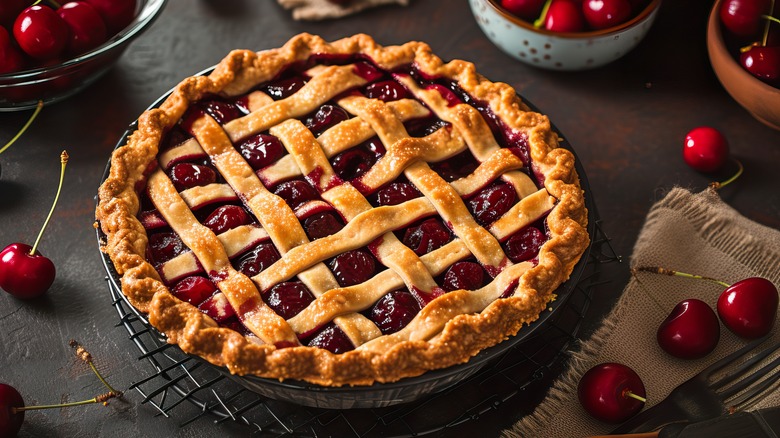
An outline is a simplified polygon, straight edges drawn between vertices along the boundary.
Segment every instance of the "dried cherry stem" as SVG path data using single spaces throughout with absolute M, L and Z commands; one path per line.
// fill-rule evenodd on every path
M 114 389 L 103 377 L 94 364 L 92 358 L 91 354 L 82 346 L 75 340 L 70 340 L 69 345 L 76 350 L 77 357 L 89 365 L 93 372 L 109 391 L 113 393 L 117 393 L 121 395 L 121 392 Z
M 37 117 L 43 107 L 43 101 L 39 101 L 34 112 L 33 113 L 25 124 L 17 134 L 0 149 L 0 154 L 12 145 L 20 138 L 33 122 Z
M 736 173 L 731 177 L 724 181 L 720 182 L 711 182 L 709 185 L 710 188 L 716 190 L 720 189 L 729 184 L 733 182 L 741 176 L 744 170 L 744 167 L 740 161 L 736 159 L 733 159 L 736 164 L 738 165 L 738 169 Z
M 725 282 L 709 277 L 693 274 L 686 273 L 665 268 L 659 267 L 642 266 L 631 269 L 633 275 L 639 272 L 647 272 L 664 275 L 673 276 L 678 276 L 688 278 L 711 281 L 727 288 L 731 286 Z
M 48 224 L 50 220 L 55 208 L 59 198 L 64 179 L 65 170 L 69 157 L 68 153 L 64 150 L 61 154 L 61 171 L 59 183 L 57 192 L 51 208 L 42 228 L 41 229 L 35 242 L 30 251 L 30 255 L 35 255 L 37 247 Z
M 11 407 L 12 413 L 17 413 L 22 411 L 35 410 L 51 409 L 75 406 L 98 403 L 106 404 L 109 399 L 121 396 L 122 392 L 113 391 L 112 391 L 99 395 L 92 399 L 82 401 L 50 405 L 29 406 L 19 407 Z
M 539 17 L 533 22 L 533 26 L 538 29 L 539 28 L 543 27 L 545 19 L 548 13 L 548 11 L 552 2 L 552 0 L 546 0 Z

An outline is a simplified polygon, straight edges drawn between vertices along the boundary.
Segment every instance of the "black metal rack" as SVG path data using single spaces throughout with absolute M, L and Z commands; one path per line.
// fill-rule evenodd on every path
M 150 368 L 149 374 L 141 377 L 131 387 L 143 397 L 142 403 L 152 405 L 162 416 L 174 418 L 183 427 L 196 422 L 211 423 L 213 428 L 227 422 L 246 429 L 247 433 L 257 432 L 270 436 L 332 436 L 349 437 L 382 436 L 421 436 L 454 429 L 468 422 L 476 421 L 488 411 L 499 410 L 535 382 L 560 372 L 568 356 L 567 350 L 576 339 L 595 289 L 611 280 L 602 278 L 602 264 L 620 262 L 597 219 L 590 254 L 584 271 L 567 302 L 533 335 L 455 386 L 412 402 L 383 408 L 340 410 L 307 407 L 267 398 L 250 391 L 213 366 L 184 353 L 176 346 L 169 344 L 138 315 L 133 312 L 112 281 L 106 281 L 120 322 L 140 351 L 139 359 L 148 361 Z

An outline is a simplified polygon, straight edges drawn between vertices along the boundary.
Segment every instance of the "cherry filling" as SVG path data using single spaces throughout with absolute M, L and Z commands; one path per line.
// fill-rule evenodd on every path
M 504 245 L 507 257 L 513 262 L 517 263 L 535 258 L 538 254 L 541 247 L 548 239 L 543 232 L 534 226 L 529 226 L 519 231 L 509 238 Z
M 474 172 L 479 165 L 479 163 L 473 156 L 469 150 L 465 150 L 465 151 L 450 158 L 450 159 L 437 163 L 431 164 L 431 169 L 438 173 L 445 181 L 450 182 L 469 175 Z
M 263 300 L 268 306 L 285 319 L 290 319 L 299 313 L 309 305 L 314 300 L 314 296 L 302 282 L 298 281 L 292 282 L 284 282 L 276 285 L 262 295 Z
M 148 242 L 148 255 L 154 265 L 159 265 L 164 263 L 183 253 L 187 249 L 178 234 L 174 232 L 162 232 L 149 235 Z
M 274 99 L 278 100 L 289 97 L 303 87 L 307 81 L 303 76 L 294 76 L 288 78 L 279 80 L 268 84 L 261 89 Z
M 338 354 L 353 350 L 354 346 L 346 334 L 337 326 L 332 322 L 327 324 L 310 339 L 306 345 L 325 349 L 333 353 Z
M 214 210 L 206 219 L 202 224 L 209 228 L 216 234 L 219 234 L 242 225 L 248 224 L 252 222 L 251 218 L 244 208 L 236 205 L 223 205 Z
M 321 212 L 308 217 L 304 221 L 303 226 L 310 240 L 314 240 L 334 234 L 341 230 L 344 226 L 343 222 L 332 213 L 328 212 Z
M 329 128 L 334 126 L 349 118 L 349 114 L 345 110 L 340 107 L 328 104 L 325 104 L 312 114 L 305 118 L 304 125 L 317 136 Z
M 398 82 L 391 80 L 387 80 L 385 81 L 375 82 L 367 85 L 363 91 L 364 95 L 369 98 L 381 100 L 385 102 L 388 102 L 410 97 L 409 92 Z
M 490 225 L 497 219 L 505 214 L 516 202 L 517 195 L 513 187 L 506 183 L 498 182 L 482 190 L 468 201 L 468 206 L 478 223 L 484 226 Z
M 216 285 L 208 279 L 200 276 L 190 276 L 179 281 L 171 290 L 174 296 L 193 305 L 198 306 L 215 293 L 217 289 Z
M 373 256 L 367 251 L 358 249 L 343 253 L 335 257 L 330 261 L 329 266 L 333 272 L 338 282 L 342 287 L 346 287 L 362 283 L 368 280 L 374 276 L 376 269 L 376 265 Z
M 270 266 L 280 258 L 279 252 L 272 243 L 266 243 L 264 244 L 259 244 L 237 262 L 236 269 L 249 277 L 252 277 L 258 274 Z
M 474 262 L 464 261 L 453 264 L 445 273 L 443 282 L 441 287 L 447 291 L 451 291 L 460 289 L 471 290 L 475 290 L 480 288 L 484 285 L 485 273 L 481 265 Z
M 433 218 L 429 218 L 418 225 L 407 228 L 403 237 L 403 243 L 414 251 L 417 255 L 421 256 L 439 248 L 449 242 L 452 238 L 450 231 L 444 225 L 440 220 Z
M 397 205 L 402 203 L 422 196 L 422 195 L 413 184 L 406 182 L 394 182 L 379 190 L 377 194 L 377 204 L 381 206 L 388 206 Z
M 348 181 L 358 178 L 366 173 L 375 163 L 377 158 L 375 154 L 364 148 L 356 147 L 345 151 L 335 156 L 332 161 L 332 166 L 334 170 L 341 179 Z
M 417 300 L 408 290 L 396 290 L 385 295 L 372 306 L 368 312 L 368 316 L 377 326 L 384 335 L 390 334 L 398 331 L 407 325 L 420 311 L 420 306 Z
M 173 166 L 169 172 L 171 180 L 178 191 L 182 191 L 197 186 L 204 186 L 216 182 L 216 172 L 209 167 L 197 164 L 189 163 L 180 163 Z
M 249 137 L 239 143 L 236 147 L 244 158 L 255 171 L 266 167 L 274 163 L 286 153 L 285 149 L 279 139 L 274 136 L 266 134 L 257 134 Z
M 289 206 L 294 210 L 296 209 L 304 203 L 312 200 L 319 199 L 319 195 L 314 187 L 313 187 L 304 180 L 292 180 L 280 184 L 274 189 L 273 193 L 278 196 L 284 199 Z

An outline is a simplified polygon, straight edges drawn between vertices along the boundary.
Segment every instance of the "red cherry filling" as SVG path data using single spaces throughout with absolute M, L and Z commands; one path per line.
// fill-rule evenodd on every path
M 306 81 L 303 77 L 295 76 L 270 83 L 265 88 L 266 93 L 276 100 L 282 99 L 288 97 L 296 92 L 305 85 Z
M 364 88 L 364 93 L 368 98 L 377 99 L 386 102 L 395 101 L 400 99 L 409 97 L 408 91 L 400 84 L 392 80 L 387 80 L 369 84 Z
M 294 210 L 296 209 L 304 203 L 312 200 L 319 199 L 319 195 L 314 187 L 302 180 L 292 180 L 280 184 L 275 188 L 273 193 L 283 198 L 290 207 Z
M 202 224 L 211 229 L 215 234 L 219 234 L 242 225 L 250 224 L 251 219 L 243 207 L 232 205 L 225 205 L 218 208 L 211 213 Z
M 262 169 L 272 164 L 284 155 L 285 149 L 277 137 L 271 135 L 261 134 L 256 134 L 242 141 L 237 147 L 241 154 L 254 170 Z
M 431 218 L 424 221 L 417 226 L 409 227 L 406 231 L 403 238 L 403 243 L 413 250 L 416 254 L 421 256 L 441 247 L 451 240 L 451 235 L 449 231 L 439 219 Z
M 454 92 L 448 88 L 442 85 L 438 84 L 432 84 L 428 86 L 427 85 L 426 89 L 432 89 L 438 91 L 441 96 L 446 100 L 449 107 L 462 103 L 462 102 Z
M 216 292 L 217 288 L 214 283 L 204 277 L 196 276 L 190 276 L 179 281 L 171 290 L 174 296 L 175 296 L 181 300 L 197 306 L 202 303 Z
M 150 256 L 154 263 L 161 264 L 179 255 L 185 251 L 186 247 L 179 236 L 173 232 L 163 232 L 150 235 L 148 241 L 148 249 L 150 253 Z
M 266 292 L 262 297 L 266 304 L 278 314 L 285 319 L 290 319 L 299 313 L 309 305 L 314 300 L 314 296 L 302 282 L 297 281 L 293 282 L 284 282 L 276 285 Z
M 341 230 L 343 228 L 344 224 L 331 213 L 327 212 L 320 212 L 306 218 L 303 224 L 308 236 L 312 240 L 314 240 L 334 234 Z
M 467 150 L 445 161 L 431 165 L 431 168 L 439 174 L 445 181 L 450 182 L 469 175 L 477 168 L 479 164 L 468 149 Z
M 198 306 L 199 310 L 213 319 L 220 324 L 224 323 L 236 316 L 235 311 L 224 294 L 220 292 L 213 295 L 204 301 Z
M 212 100 L 208 101 L 202 101 L 197 103 L 197 107 L 215 119 L 220 124 L 224 124 L 229 122 L 244 115 L 240 108 L 235 104 L 222 101 Z
M 363 148 L 355 147 L 339 154 L 333 158 L 332 163 L 333 169 L 342 180 L 350 181 L 363 175 L 373 166 L 376 161 L 376 155 Z
M 352 250 L 341 254 L 333 258 L 329 264 L 338 282 L 342 287 L 346 287 L 365 282 L 374 275 L 376 265 L 373 257 L 367 252 L 363 250 Z
M 280 256 L 274 245 L 270 243 L 260 244 L 253 249 L 238 262 L 236 269 L 249 277 L 255 276 L 270 266 L 280 258 Z
M 209 167 L 197 164 L 189 163 L 180 163 L 173 166 L 170 171 L 170 176 L 171 180 L 178 191 L 182 191 L 197 186 L 204 186 L 216 182 L 216 172 Z
M 477 263 L 467 262 L 458 262 L 454 264 L 447 270 L 441 287 L 447 291 L 451 291 L 460 289 L 471 290 L 476 290 L 483 286 L 484 282 L 484 271 L 481 265 Z
M 305 119 L 304 123 L 316 136 L 333 126 L 345 120 L 349 119 L 348 113 L 343 109 L 337 106 L 326 104 L 320 107 L 316 112 Z
M 384 335 L 390 334 L 398 331 L 407 325 L 420 311 L 420 306 L 414 296 L 408 290 L 397 290 L 389 293 L 380 298 L 369 311 L 369 317 L 378 327 Z
M 477 222 L 484 226 L 487 226 L 505 214 L 516 203 L 516 193 L 512 186 L 508 184 L 499 182 L 482 190 L 468 201 L 468 205 Z
M 394 182 L 382 189 L 377 194 L 377 203 L 381 206 L 386 206 L 397 205 L 402 203 L 422 196 L 415 186 L 410 183 L 400 182 Z
M 517 263 L 532 259 L 537 256 L 540 249 L 547 239 L 543 232 L 535 227 L 526 227 L 509 238 L 505 244 L 507 257 L 513 262 Z
M 354 346 L 345 333 L 337 326 L 333 323 L 330 323 L 325 326 L 306 344 L 311 347 L 316 347 L 325 349 L 335 354 L 343 353 L 354 349 Z

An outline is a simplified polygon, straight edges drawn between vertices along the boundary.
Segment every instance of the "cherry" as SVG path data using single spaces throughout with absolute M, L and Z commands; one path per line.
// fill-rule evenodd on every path
M 174 296 L 195 306 L 198 306 L 217 291 L 217 287 L 213 282 L 206 278 L 198 276 L 190 276 L 179 281 L 171 290 Z
M 420 311 L 420 306 L 418 302 L 410 292 L 406 290 L 396 290 L 385 295 L 376 302 L 369 311 L 369 317 L 378 327 L 384 335 L 390 334 L 398 331 L 407 325 Z
M 547 239 L 544 233 L 536 227 L 530 226 L 519 231 L 510 237 L 505 244 L 507 257 L 513 262 L 517 263 L 532 259 L 537 256 L 541 247 Z
M 15 19 L 19 14 L 23 10 L 31 3 L 27 0 L 3 0 L 0 4 L 0 26 L 12 25 Z
M 778 290 L 771 281 L 758 277 L 752 277 L 740 281 L 728 287 L 720 296 L 717 303 L 718 314 L 726 327 L 737 335 L 744 338 L 753 339 L 762 337 L 770 332 L 776 319 L 778 304 Z
M 540 14 L 546 0 L 501 0 L 501 6 L 506 10 L 522 19 L 529 21 L 535 20 Z
M 740 65 L 754 76 L 767 83 L 774 86 L 780 86 L 780 46 L 765 46 L 754 44 L 741 51 L 740 58 Z
M 148 249 L 151 260 L 156 264 L 162 264 L 170 260 L 183 253 L 186 249 L 186 247 L 177 233 L 173 232 L 161 232 L 150 235 L 148 239 Z
M 320 212 L 306 218 L 304 222 L 304 227 L 310 240 L 314 240 L 334 234 L 341 230 L 345 225 L 330 212 Z
M 266 93 L 276 100 L 282 99 L 288 97 L 296 92 L 306 84 L 306 79 L 300 76 L 296 76 L 276 81 L 271 83 L 266 86 Z
M 389 102 L 409 97 L 409 93 L 402 85 L 395 81 L 391 80 L 387 80 L 383 81 L 375 82 L 365 86 L 364 93 L 368 98 L 377 99 L 385 102 Z
M 197 186 L 204 186 L 216 182 L 216 173 L 211 167 L 190 163 L 180 163 L 173 166 L 170 171 L 170 176 L 171 180 L 178 191 L 182 191 Z
M 375 271 L 375 264 L 374 259 L 368 252 L 359 249 L 345 252 L 333 258 L 329 264 L 330 269 L 332 270 L 338 282 L 342 287 L 346 287 L 362 283 L 370 279 L 373 275 Z
M 25 61 L 23 55 L 14 45 L 6 29 L 0 26 L 0 74 L 10 73 L 22 70 L 24 67 Z
M 337 326 L 331 322 L 325 326 L 308 342 L 308 346 L 325 349 L 335 354 L 343 353 L 354 349 L 354 346 L 346 334 Z
M 136 0 L 84 0 L 95 8 L 102 18 L 110 34 L 115 34 L 128 26 L 135 16 L 136 4 Z
M 314 301 L 314 296 L 304 284 L 298 280 L 294 282 L 286 282 L 280 283 L 274 286 L 262 296 L 267 305 L 279 315 L 285 319 L 290 319 L 306 308 L 310 303 Z
M 542 12 L 542 16 L 533 24 L 537 27 L 543 27 L 549 31 L 558 32 L 582 32 L 585 28 L 585 20 L 583 16 L 581 3 L 577 0 L 547 0 L 545 6 L 547 10 Z
M 595 418 L 602 421 L 612 423 L 619 423 L 624 421 L 640 411 L 644 405 L 646 395 L 644 385 L 636 372 L 627 366 L 619 363 L 603 363 L 593 367 L 582 376 L 578 386 L 578 396 L 580 403 L 587 412 Z
M 660 347 L 672 356 L 684 359 L 696 359 L 704 357 L 715 349 L 720 338 L 720 328 L 717 315 L 707 303 L 697 299 L 687 299 L 677 304 L 672 311 L 660 325 L 657 332 L 657 340 Z
M 237 270 L 250 277 L 255 276 L 267 268 L 280 259 L 280 255 L 273 244 L 268 243 L 258 245 L 254 248 L 238 262 Z
M 215 234 L 219 234 L 242 225 L 250 224 L 251 219 L 244 208 L 236 205 L 225 205 L 218 208 L 207 217 L 203 224 L 204 225 L 212 230 Z
M 284 155 L 285 149 L 279 139 L 275 136 L 264 134 L 257 134 L 247 138 L 237 145 L 237 149 L 250 165 L 255 170 L 261 169 L 272 164 Z
M 0 255 L 0 288 L 20 299 L 28 299 L 40 296 L 47 291 L 54 281 L 56 270 L 52 261 L 41 254 L 37 249 L 42 237 L 56 206 L 61 190 L 67 163 L 69 156 L 65 150 L 60 155 L 61 163 L 61 173 L 57 192 L 48 215 L 32 247 L 23 243 L 13 243 L 4 248 Z
M 343 109 L 334 105 L 324 104 L 312 115 L 308 116 L 304 121 L 304 123 L 316 136 L 329 128 L 349 118 L 348 113 Z
M 17 410 L 14 408 L 19 408 L 24 407 L 24 402 L 20 393 L 14 387 L 0 382 L 0 436 L 7 437 L 15 437 L 23 424 L 24 418 L 24 410 Z
M 465 150 L 465 151 L 444 161 L 431 165 L 431 168 L 439 174 L 445 181 L 450 182 L 468 175 L 470 174 L 478 167 L 479 163 L 473 156 L 469 150 Z
M 225 293 L 219 292 L 211 296 L 201 303 L 198 307 L 199 310 L 210 317 L 219 324 L 221 324 L 236 316 L 235 311 L 224 294 Z
M 487 226 L 506 213 L 516 203 L 516 193 L 512 186 L 505 183 L 499 182 L 484 189 L 468 201 L 468 205 L 477 222 L 484 226 Z
M 355 147 L 339 154 L 333 158 L 332 163 L 333 168 L 340 178 L 350 181 L 363 175 L 373 166 L 376 161 L 376 155 L 363 148 Z
M 430 252 L 448 243 L 451 239 L 451 235 L 448 229 L 444 226 L 440 220 L 434 218 L 430 218 L 415 226 L 408 228 L 405 232 L 403 239 L 403 243 L 414 251 L 417 255 L 421 256 Z
M 700 126 L 692 130 L 686 134 L 683 152 L 683 157 L 686 163 L 694 169 L 703 172 L 713 172 L 723 167 L 727 160 L 729 155 L 729 146 L 727 140 L 717 129 L 707 126 Z
M 477 263 L 464 261 L 455 263 L 447 270 L 442 284 L 442 288 L 447 291 L 451 291 L 460 289 L 471 290 L 479 289 L 483 285 L 484 275 L 484 269 Z
M 13 30 L 14 37 L 23 51 L 35 59 L 46 60 L 55 58 L 63 52 L 69 39 L 69 30 L 67 25 L 57 13 L 47 6 L 41 5 L 35 5 L 27 8 L 21 12 L 14 23 Z
M 237 104 L 218 100 L 199 101 L 196 107 L 212 117 L 220 124 L 225 124 L 244 115 L 244 114 Z
M 309 201 L 319 199 L 319 195 L 314 187 L 313 187 L 304 180 L 293 180 L 281 183 L 274 189 L 273 193 L 278 196 L 284 199 L 289 206 L 294 210 Z
M 719 11 L 719 16 L 722 23 L 730 32 L 737 36 L 747 38 L 753 37 L 759 34 L 763 25 L 762 16 L 771 12 L 771 0 L 726 0 L 721 3 Z
M 381 206 L 388 206 L 397 205 L 402 203 L 422 196 L 418 189 L 413 184 L 405 182 L 394 182 L 378 191 L 377 196 L 377 203 Z
M 585 0 L 582 4 L 584 18 L 592 29 L 603 29 L 615 26 L 625 22 L 630 18 L 632 11 L 632 6 L 629 0 Z
M 102 19 L 96 9 L 89 4 L 83 1 L 72 1 L 61 6 L 56 12 L 68 26 L 70 30 L 70 36 L 67 46 L 67 51 L 73 55 L 84 53 L 104 43 L 108 39 L 108 35 L 106 27 Z

